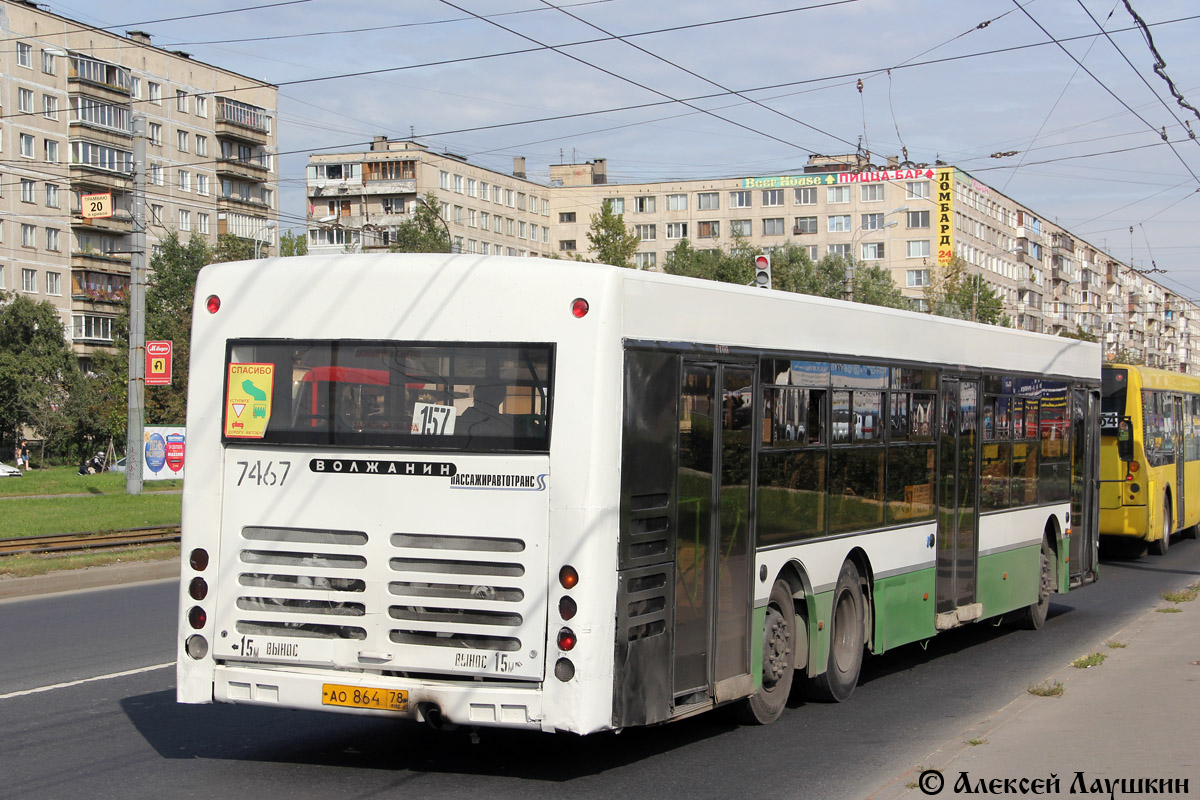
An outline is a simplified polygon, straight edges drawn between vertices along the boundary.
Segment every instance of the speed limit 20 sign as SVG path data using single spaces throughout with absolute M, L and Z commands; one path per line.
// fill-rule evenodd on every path
M 165 341 L 147 341 L 145 345 L 145 356 L 146 360 L 145 373 L 145 385 L 172 385 L 172 341 Z

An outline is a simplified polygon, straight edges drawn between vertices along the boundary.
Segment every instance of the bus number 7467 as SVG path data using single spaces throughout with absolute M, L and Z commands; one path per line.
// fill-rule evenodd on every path
M 242 468 L 236 486 L 242 486 L 244 481 L 252 482 L 259 486 L 283 486 L 290 471 L 290 461 L 277 462 L 282 472 L 276 471 L 275 462 L 271 461 L 263 462 L 257 460 L 253 462 L 235 462 Z

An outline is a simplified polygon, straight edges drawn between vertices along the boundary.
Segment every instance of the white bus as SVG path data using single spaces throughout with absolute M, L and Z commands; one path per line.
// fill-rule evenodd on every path
M 1096 443 L 1100 356 L 1097 345 L 871 306 L 589 264 L 473 255 L 335 255 L 210 265 L 200 273 L 192 335 L 188 406 L 189 470 L 183 497 L 183 579 L 178 651 L 178 699 L 186 703 L 231 702 L 386 716 L 441 725 L 500 726 L 580 733 L 665 722 L 731 704 L 750 722 L 772 722 L 792 690 L 840 701 L 853 692 L 864 657 L 983 619 L 1006 617 L 1041 628 L 1052 595 L 1095 578 Z

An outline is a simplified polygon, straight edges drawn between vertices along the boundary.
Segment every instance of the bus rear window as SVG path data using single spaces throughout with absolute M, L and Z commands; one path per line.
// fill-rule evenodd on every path
M 1106 431 L 1111 430 L 1115 432 L 1121 419 L 1125 414 L 1128 378 L 1128 370 L 1116 368 L 1102 368 L 1101 395 L 1101 428 Z
M 547 344 L 414 344 L 366 341 L 240 341 L 229 342 L 227 364 L 271 365 L 271 393 L 266 424 L 245 428 L 252 433 L 239 435 L 236 422 L 226 419 L 225 442 L 252 440 L 269 444 L 540 452 L 548 451 L 554 346 Z M 236 395 L 237 387 L 226 386 L 226 400 Z M 225 402 L 227 417 L 235 404 Z

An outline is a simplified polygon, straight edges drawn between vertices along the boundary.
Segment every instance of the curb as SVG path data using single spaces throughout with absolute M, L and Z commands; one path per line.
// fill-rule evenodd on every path
M 112 565 L 57 571 L 38 576 L 11 578 L 0 578 L 0 601 L 57 593 L 101 588 L 149 581 L 178 578 L 180 574 L 180 561 L 176 558 L 157 561 L 121 563 Z

